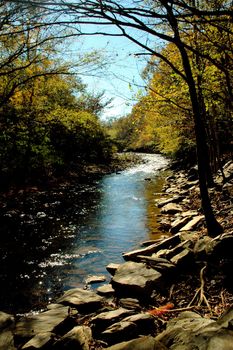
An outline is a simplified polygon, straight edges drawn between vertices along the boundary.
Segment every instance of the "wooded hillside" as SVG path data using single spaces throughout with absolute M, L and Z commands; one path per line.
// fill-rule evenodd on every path
M 78 166 L 84 162 L 104 162 L 111 156 L 111 146 L 99 119 L 99 115 L 105 106 L 102 92 L 96 92 L 95 96 L 88 93 L 87 88 L 79 76 L 83 65 L 87 67 L 94 65 L 98 58 L 94 53 L 80 55 L 79 61 L 74 64 L 62 59 L 60 51 L 62 47 L 62 38 L 69 38 L 69 31 L 58 31 L 50 27 L 43 20 L 43 12 L 36 9 L 25 7 L 17 2 L 1 2 L 0 39 L 1 56 L 0 61 L 0 179 L 2 187 L 11 184 L 23 183 L 32 180 L 38 180 L 67 171 L 74 161 Z

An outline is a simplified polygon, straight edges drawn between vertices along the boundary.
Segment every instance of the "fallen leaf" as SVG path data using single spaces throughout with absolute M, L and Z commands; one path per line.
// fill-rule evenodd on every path
M 150 314 L 156 316 L 160 316 L 162 315 L 171 309 L 174 308 L 174 304 L 172 303 L 168 303 L 165 305 L 161 306 L 157 308 L 156 308 L 146 311 Z

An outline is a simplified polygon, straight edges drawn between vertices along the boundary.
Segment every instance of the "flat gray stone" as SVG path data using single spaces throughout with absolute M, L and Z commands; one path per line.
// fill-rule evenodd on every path
M 203 221 L 204 220 L 204 216 L 202 215 L 200 215 L 195 217 L 190 221 L 185 225 L 185 226 L 180 229 L 180 232 L 186 231 L 190 231 L 194 229 L 197 225 L 199 223 Z
M 61 308 L 57 308 L 43 312 L 39 314 L 31 316 L 24 317 L 19 320 L 16 325 L 14 332 L 17 337 L 29 339 L 36 335 L 36 334 L 49 332 L 53 332 L 55 328 L 61 324 L 68 316 L 68 307 L 63 307 Z
M 192 240 L 190 239 L 188 239 L 181 242 L 181 243 L 177 245 L 173 248 L 172 249 L 168 249 L 165 253 L 164 256 L 172 262 L 172 258 L 180 253 L 185 249 L 190 249 L 192 246 Z
M 65 305 L 54 303 L 49 304 L 47 305 L 47 309 L 50 310 L 59 308 L 63 308 L 64 306 Z
M 58 349 L 81 350 L 89 350 L 90 348 L 90 344 L 92 340 L 92 333 L 90 327 L 86 326 L 76 326 L 66 334 L 57 341 L 55 343 L 53 347 L 54 350 Z
M 172 214 L 181 213 L 183 210 L 183 208 L 179 205 L 173 203 L 169 203 L 169 204 L 164 205 L 161 210 L 161 213 L 168 214 Z
M 183 266 L 186 268 L 190 267 L 188 263 L 192 261 L 193 253 L 189 250 L 185 248 L 179 253 L 171 258 L 171 262 L 175 265 L 180 267 Z
M 168 320 L 167 329 L 156 337 L 156 339 L 173 350 L 182 350 L 180 349 L 189 350 L 233 350 L 233 333 L 230 322 L 232 321 L 233 315 L 232 306 L 225 314 L 216 321 L 202 317 L 193 312 L 183 312 L 176 318 L 169 321 Z
M 181 216 L 184 217 L 190 217 L 197 216 L 198 215 L 198 211 L 194 210 L 187 210 L 189 211 L 185 211 L 181 213 Z
M 212 238 L 208 236 L 202 236 L 204 237 L 200 237 L 195 243 L 194 248 L 194 254 L 205 258 L 208 253 L 208 249 L 210 245 L 211 247 Z
M 92 318 L 91 322 L 94 326 L 95 330 L 102 331 L 102 330 L 107 328 L 108 327 L 112 324 L 121 320 L 127 316 L 132 315 L 133 313 L 133 311 L 120 307 L 118 309 L 101 313 L 96 316 Z
M 106 350 L 168 350 L 168 348 L 166 347 L 161 343 L 157 341 L 151 336 L 144 336 L 139 338 L 138 338 L 128 341 L 122 342 L 112 346 L 104 349 Z
M 101 307 L 104 300 L 101 296 L 97 295 L 95 292 L 79 288 L 75 288 L 65 292 L 63 296 L 56 301 L 64 305 L 68 305 L 77 308 L 80 312 L 84 311 L 87 312 L 91 312 Z
M 123 258 L 126 260 L 138 260 L 138 255 L 142 255 L 147 256 L 157 252 L 163 249 L 168 249 L 171 247 L 173 247 L 181 242 L 180 236 L 181 235 L 177 234 L 175 236 L 169 237 L 165 239 L 161 242 L 153 244 L 145 248 L 143 248 L 126 253 L 123 254 Z
M 232 327 L 233 317 L 233 305 L 227 309 L 220 317 L 216 322 L 216 323 L 222 327 L 226 328 L 230 328 Z
M 164 218 L 160 220 L 159 221 L 159 225 L 158 227 L 160 231 L 164 231 L 169 232 L 169 231 L 171 227 L 171 219 L 167 217 L 165 218 Z
M 112 286 L 111 284 L 107 284 L 102 286 L 101 286 L 97 288 L 97 293 L 102 296 L 109 297 L 109 296 L 113 296 L 115 291 Z
M 99 276 L 92 276 L 88 277 L 85 281 L 86 284 L 90 284 L 103 282 L 106 281 L 106 276 L 102 275 L 97 275 Z
M 180 187 L 183 189 L 189 189 L 194 186 L 198 185 L 199 181 L 197 180 L 193 180 L 195 181 L 190 181 L 184 182 L 184 184 Z
M 132 322 L 136 324 L 138 328 L 140 333 L 138 334 L 150 334 L 150 333 L 154 328 L 155 324 L 154 322 L 154 318 L 152 315 L 144 313 L 137 313 L 139 314 L 132 315 L 125 318 L 121 321 Z
M 165 239 L 169 237 L 165 235 L 161 236 L 160 238 L 152 240 L 153 239 L 144 241 L 140 244 L 142 245 L 140 246 L 147 247 L 153 244 L 158 243 L 159 243 Z
M 217 333 L 212 335 L 212 336 L 209 340 L 206 350 L 233 350 L 233 332 L 231 331 L 221 330 L 221 331 Z
M 30 350 L 35 349 L 40 349 L 45 346 L 49 346 L 52 342 L 52 340 L 54 335 L 55 334 L 50 332 L 46 332 L 44 333 L 40 333 L 38 334 L 25 344 L 22 348 L 23 350 L 30 349 Z
M 130 261 L 121 265 L 118 269 L 113 277 L 111 282 L 113 286 L 116 291 L 132 297 L 136 295 L 146 293 L 150 293 L 155 286 L 159 284 L 162 275 L 154 269 L 146 267 L 145 263 L 138 263 Z
M 136 324 L 132 322 L 122 321 L 113 324 L 109 327 L 103 332 L 101 334 L 101 338 L 109 344 L 113 344 L 118 343 L 119 339 L 124 340 L 128 340 L 133 338 L 138 335 L 137 333 L 137 329 L 138 329 Z
M 141 308 L 139 300 L 135 298 L 121 298 L 119 299 L 118 300 L 118 305 L 124 308 L 132 310 L 141 310 Z
M 199 330 L 213 322 L 212 320 L 202 318 L 201 316 L 193 312 L 183 312 L 176 318 L 172 319 L 168 322 L 166 330 L 161 333 L 155 337 L 156 340 L 162 343 L 170 349 L 175 350 L 182 350 L 181 344 L 184 350 L 208 350 L 204 348 L 202 349 L 193 347 L 192 340 L 192 333 Z
M 0 330 L 4 329 L 5 328 L 11 326 L 9 325 L 13 325 L 14 321 L 14 317 L 11 315 L 4 312 L 0 311 Z
M 15 346 L 14 345 L 14 340 L 13 333 L 9 330 L 5 329 L 1 331 L 0 336 L 0 350 L 16 350 Z
M 179 230 L 183 227 L 190 221 L 190 217 L 186 216 L 186 217 L 176 219 L 173 223 L 172 221 L 170 232 L 175 233 L 179 232 Z
M 138 257 L 141 261 L 142 262 L 150 262 L 155 264 L 156 266 L 156 264 L 165 263 L 169 263 L 170 261 L 165 258 L 158 257 L 154 255 L 150 256 L 139 255 Z
M 117 269 L 119 268 L 120 264 L 115 263 L 111 263 L 106 266 L 106 270 L 112 275 L 114 275 Z
M 157 206 L 160 208 L 170 203 L 178 203 L 182 201 L 185 197 L 183 196 L 173 196 L 175 197 L 171 197 L 171 198 L 160 201 L 157 204 Z
M 168 260 L 164 258 L 156 257 L 150 256 L 152 257 L 146 256 L 139 256 L 140 260 L 140 261 L 145 263 L 149 266 L 157 270 L 158 272 L 167 273 L 175 268 L 175 265 Z

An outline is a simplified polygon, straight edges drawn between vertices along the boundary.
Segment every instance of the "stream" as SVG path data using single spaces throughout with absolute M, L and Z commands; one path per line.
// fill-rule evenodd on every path
M 113 173 L 96 178 L 69 188 L 60 186 L 57 190 L 45 191 L 36 191 L 32 193 L 19 193 L 17 203 L 12 199 L 5 207 L 1 208 L 0 239 L 0 275 L 1 281 L 0 310 L 10 313 L 20 314 L 43 310 L 48 303 L 52 302 L 66 290 L 77 287 L 84 287 L 86 279 L 93 275 L 105 275 L 107 284 L 111 277 L 105 268 L 110 262 L 123 263 L 122 253 L 138 248 L 141 241 L 158 238 L 162 234 L 159 230 L 156 216 L 159 212 L 155 203 L 155 198 L 159 196 L 163 182 L 162 170 L 167 164 L 167 160 L 160 155 L 142 154 L 144 164 L 134 166 L 119 173 Z M 96 283 L 90 287 L 95 288 L 102 284 Z

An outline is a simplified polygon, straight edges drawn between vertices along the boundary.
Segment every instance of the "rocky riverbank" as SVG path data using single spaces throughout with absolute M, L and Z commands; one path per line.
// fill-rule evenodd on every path
M 200 208 L 199 192 L 196 168 L 191 168 L 189 172 L 177 171 L 167 178 L 160 200 L 156 204 L 160 209 L 160 226 L 171 233 L 159 240 L 144 242 L 137 250 L 123 253 L 125 263 L 119 265 L 113 263 L 106 267 L 112 276 L 110 285 L 103 285 L 95 291 L 91 290 L 91 284 L 98 276 L 90 279 L 87 289 L 74 288 L 68 291 L 53 304 L 48 305 L 48 309 L 42 313 L 26 315 L 22 317 L 0 313 L 0 350 L 29 349 L 77 349 L 83 350 L 100 349 L 123 350 L 180 349 L 185 350 L 210 350 L 233 349 L 233 295 L 232 266 L 233 233 L 232 226 L 233 162 L 228 162 L 224 167 L 224 179 L 220 173 L 215 179 L 216 186 L 210 190 L 216 216 L 224 229 L 224 233 L 214 238 L 207 237 L 203 215 Z

